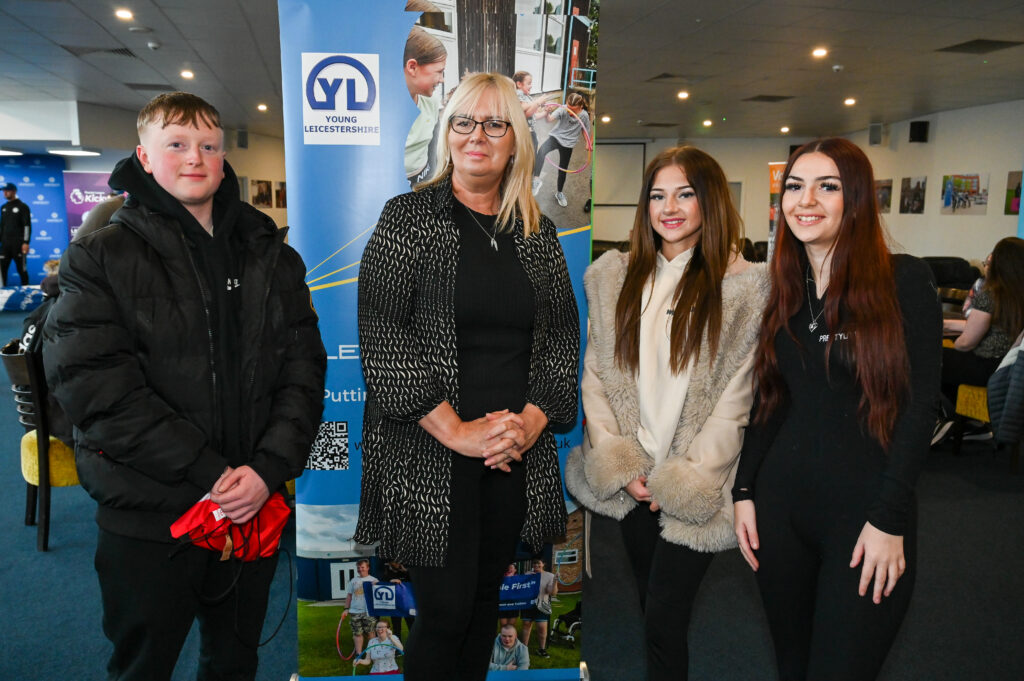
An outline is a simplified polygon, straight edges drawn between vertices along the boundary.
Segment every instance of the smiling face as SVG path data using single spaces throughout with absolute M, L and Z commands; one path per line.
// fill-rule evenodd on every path
M 512 649 L 517 638 L 515 628 L 508 626 L 501 628 L 500 637 L 502 646 L 508 649 Z
M 523 80 L 515 83 L 516 88 L 521 91 L 525 94 L 530 94 L 532 87 L 532 81 L 533 83 L 532 75 L 527 74 L 523 79 Z
M 161 127 L 163 121 L 157 121 L 146 126 L 142 132 L 137 150 L 138 157 L 145 171 L 151 174 L 160 186 L 188 208 L 196 208 L 210 204 L 224 177 L 223 129 L 212 127 L 198 118 L 198 127 L 174 124 Z
M 378 638 L 382 640 L 386 640 L 388 636 L 388 626 L 384 623 L 378 623 L 375 628 L 375 631 Z
M 406 61 L 406 83 L 411 94 L 415 95 L 430 96 L 439 84 L 443 82 L 446 63 L 445 59 L 436 62 L 426 63 L 420 63 L 413 59 Z
M 470 134 L 457 133 L 448 128 L 447 139 L 453 166 L 453 181 L 463 186 L 474 186 L 495 187 L 499 185 L 515 149 L 515 135 L 510 125 L 503 137 L 490 137 L 486 135 L 482 125 L 476 125 Z M 478 122 L 491 119 L 508 120 L 500 111 L 498 95 L 492 90 L 486 90 L 471 111 L 457 111 L 453 114 L 467 116 Z
M 702 223 L 701 211 L 695 191 L 682 168 L 676 165 L 669 165 L 658 170 L 655 174 L 648 197 L 648 215 L 652 228 L 661 238 L 661 252 L 666 259 L 670 260 L 696 245 L 700 238 Z
M 369 574 L 369 566 L 368 562 L 358 562 L 357 565 L 357 573 L 359 577 L 367 577 Z
M 838 169 L 834 161 L 828 156 L 819 151 L 802 155 L 794 162 L 789 176 L 784 183 L 781 205 L 787 224 L 795 237 L 808 247 L 828 250 L 834 244 L 839 232 L 844 210 L 843 188 Z

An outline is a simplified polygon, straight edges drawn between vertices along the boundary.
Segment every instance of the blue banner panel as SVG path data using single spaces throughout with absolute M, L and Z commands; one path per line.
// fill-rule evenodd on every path
M 44 263 L 49 260 L 59 260 L 68 244 L 67 214 L 65 204 L 63 175 L 65 164 L 64 158 L 47 155 L 24 155 L 17 157 L 5 157 L 0 160 L 0 184 L 12 183 L 17 186 L 19 199 L 29 206 L 31 215 L 32 229 L 31 242 L 26 264 L 31 284 L 36 285 L 45 277 Z M 14 264 L 10 263 L 8 284 L 20 283 Z

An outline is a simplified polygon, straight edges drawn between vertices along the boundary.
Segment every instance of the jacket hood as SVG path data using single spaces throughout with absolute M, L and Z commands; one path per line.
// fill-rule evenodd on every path
M 107 184 L 114 190 L 129 193 L 129 203 L 138 202 L 152 210 L 169 216 L 177 220 L 187 235 L 192 238 L 200 238 L 209 236 L 203 228 L 183 204 L 158 184 L 152 175 L 144 170 L 135 153 L 117 163 Z M 213 220 L 219 231 L 232 230 L 242 206 L 239 196 L 237 175 L 225 159 L 224 164 L 224 177 L 214 196 Z

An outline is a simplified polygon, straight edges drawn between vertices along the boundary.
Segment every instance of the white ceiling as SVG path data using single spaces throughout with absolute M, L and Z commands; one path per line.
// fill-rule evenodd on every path
M 614 119 L 600 128 L 601 137 L 761 137 L 779 135 L 779 126 L 790 125 L 792 136 L 804 137 L 861 130 L 873 122 L 888 123 L 951 109 L 1024 98 L 1024 45 L 979 56 L 935 51 L 973 39 L 1024 41 L 1024 2 L 1009 0 L 603 0 L 601 4 L 597 114 L 608 113 Z M 158 91 L 130 86 L 134 83 L 193 91 L 216 104 L 227 126 L 280 137 L 282 133 L 277 3 L 273 0 L 75 0 L 0 0 L 0 101 L 76 100 L 136 111 Z M 778 103 L 742 101 L 758 94 L 793 97 Z M 134 11 L 134 21 L 122 23 L 112 12 L 121 5 Z M 824 44 L 831 52 L 823 61 L 811 58 L 810 49 Z M 647 82 L 662 73 L 679 77 L 675 82 Z M 77 56 L 64 48 L 88 48 L 99 50 Z M 179 74 L 185 67 L 195 72 L 195 79 L 187 82 Z M 685 102 L 675 97 L 682 87 L 692 94 Z M 859 101 L 853 108 L 841 101 L 850 95 Z M 667 126 L 652 128 L 636 124 L 638 120 Z M 270 107 L 266 114 L 255 110 L 261 101 Z M 131 26 L 150 28 L 151 32 L 129 32 Z M 710 129 L 701 125 L 705 117 L 716 122 Z M 151 40 L 161 44 L 156 51 L 146 47 Z M 832 64 L 843 64 L 843 71 L 834 74 Z M 133 56 L 108 52 L 127 49 Z

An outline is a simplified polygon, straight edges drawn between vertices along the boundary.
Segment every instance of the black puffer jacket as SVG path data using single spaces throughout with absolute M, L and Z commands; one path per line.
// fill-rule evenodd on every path
M 113 216 L 114 224 L 71 243 L 63 258 L 60 274 L 61 295 L 48 317 L 44 331 L 46 375 L 53 392 L 75 425 L 76 457 L 81 483 L 99 504 L 97 523 L 112 533 L 170 542 L 169 525 L 211 488 L 229 462 L 214 445 L 222 430 L 214 352 L 214 328 L 209 321 L 209 285 L 199 271 L 185 231 L 174 216 L 132 201 Z M 299 255 L 284 243 L 285 232 L 260 212 L 243 203 L 233 225 L 242 275 L 237 346 L 241 382 L 240 444 L 237 450 L 273 491 L 303 470 L 321 416 L 326 358 L 305 278 L 305 268 Z M 217 194 L 217 200 L 238 201 L 234 190 Z M 221 187 L 235 181 L 232 172 Z

